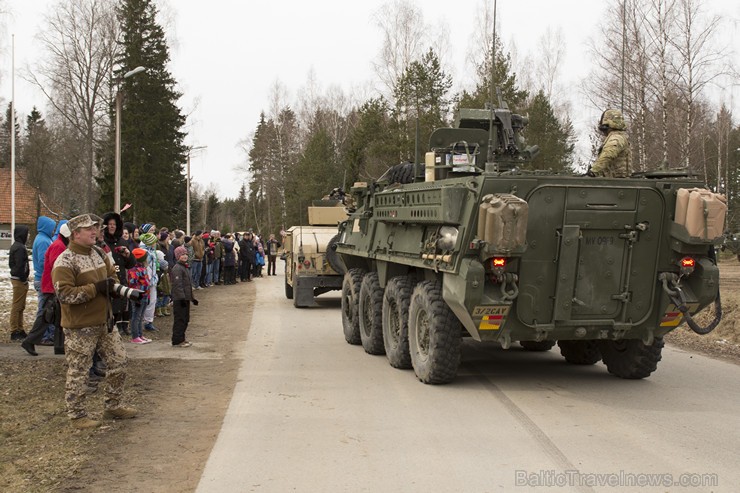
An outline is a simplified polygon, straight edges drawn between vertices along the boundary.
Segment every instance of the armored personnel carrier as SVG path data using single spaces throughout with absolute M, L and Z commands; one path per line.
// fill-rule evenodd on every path
M 698 333 L 710 332 L 720 320 L 719 275 L 713 247 L 721 242 L 726 207 L 722 197 L 705 190 L 702 183 L 685 172 L 644 173 L 627 178 L 604 178 L 524 171 L 520 168 L 537 149 L 524 146 L 520 133 L 528 120 L 503 108 L 461 109 L 453 128 L 437 129 L 432 135 L 424 166 L 410 164 L 394 167 L 375 183 L 357 184 L 350 190 L 356 207 L 340 226 L 336 250 L 346 268 L 342 288 L 342 322 L 346 342 L 362 345 L 368 354 L 386 354 L 392 367 L 412 368 L 422 382 L 435 384 L 453 381 L 460 363 L 463 336 L 479 341 L 497 341 L 505 349 L 516 342 L 526 350 L 545 351 L 557 344 L 564 358 L 572 364 L 595 364 L 602 359 L 611 374 L 635 380 L 649 376 L 660 362 L 664 335 L 685 321 Z M 691 317 L 715 301 L 715 318 L 707 327 L 700 327 Z
M 344 271 L 335 251 L 330 246 L 337 236 L 337 225 L 348 218 L 342 200 L 325 198 L 314 202 L 308 209 L 308 226 L 294 226 L 288 229 L 284 242 L 284 252 L 286 264 L 285 277 L 285 294 L 288 299 L 292 299 L 295 307 L 308 307 L 317 306 L 315 296 L 334 290 L 341 289 Z

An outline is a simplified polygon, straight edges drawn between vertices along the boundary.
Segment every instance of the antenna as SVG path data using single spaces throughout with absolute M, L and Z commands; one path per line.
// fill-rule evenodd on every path
M 621 75 L 621 105 L 620 110 L 624 115 L 625 84 L 625 65 L 626 43 L 626 0 L 622 0 L 622 34 Z
M 487 162 L 493 163 L 494 149 L 494 141 L 493 136 L 494 128 L 494 115 L 495 111 L 493 106 L 494 88 L 495 81 L 494 80 L 495 67 L 496 33 L 497 0 L 494 0 L 493 5 L 493 34 L 491 55 L 490 90 L 488 107 L 489 111 L 489 135 L 487 153 Z

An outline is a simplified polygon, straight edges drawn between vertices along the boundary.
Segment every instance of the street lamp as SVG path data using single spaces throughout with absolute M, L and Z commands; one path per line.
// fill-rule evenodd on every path
M 190 237 L 190 180 L 191 182 L 190 173 L 190 157 L 192 152 L 197 150 L 201 150 L 207 148 L 207 146 L 198 146 L 189 148 L 187 156 L 186 183 L 187 188 L 186 195 L 186 235 Z
M 122 100 L 122 96 L 119 85 L 116 94 L 116 129 L 115 133 L 116 137 L 115 148 L 114 185 L 114 212 L 120 215 L 121 177 L 121 122 Z M 126 73 L 119 79 L 119 84 L 122 80 L 147 70 L 144 66 L 139 66 Z

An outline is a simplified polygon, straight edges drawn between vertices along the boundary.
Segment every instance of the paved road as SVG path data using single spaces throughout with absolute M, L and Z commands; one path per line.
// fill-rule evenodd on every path
M 383 356 L 367 356 L 360 347 L 346 344 L 342 336 L 338 296 L 324 295 L 321 308 L 296 310 L 284 296 L 281 276 L 258 280 L 257 306 L 244 352 L 245 357 L 226 417 L 201 479 L 197 492 L 331 492 L 656 491 L 736 491 L 740 480 L 740 366 L 667 347 L 657 372 L 647 380 L 627 381 L 610 376 L 602 364 L 584 368 L 566 364 L 556 349 L 544 354 L 467 342 L 463 346 L 463 365 L 455 382 L 440 387 L 418 383 L 411 370 L 393 370 Z M 705 485 L 696 489 L 673 485 L 681 479 Z M 640 481 L 659 481 L 658 486 L 639 488 Z M 684 472 L 707 475 L 681 477 Z

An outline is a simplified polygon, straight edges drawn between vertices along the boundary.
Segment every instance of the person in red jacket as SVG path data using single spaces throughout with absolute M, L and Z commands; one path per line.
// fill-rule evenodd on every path
M 51 304 L 57 305 L 54 287 L 51 278 L 51 273 L 54 263 L 59 255 L 66 249 L 69 242 L 70 231 L 66 224 L 66 220 L 61 223 L 58 236 L 47 249 L 44 256 L 44 267 L 41 279 L 41 293 L 43 297 L 43 306 L 45 307 Z M 35 350 L 35 345 L 40 343 L 48 325 L 51 321 L 47 321 L 44 317 L 46 310 L 42 310 L 38 315 L 30 332 L 21 344 L 26 351 L 33 356 L 39 355 Z M 62 331 L 58 324 L 56 324 L 54 339 L 54 354 L 64 354 L 64 340 Z

